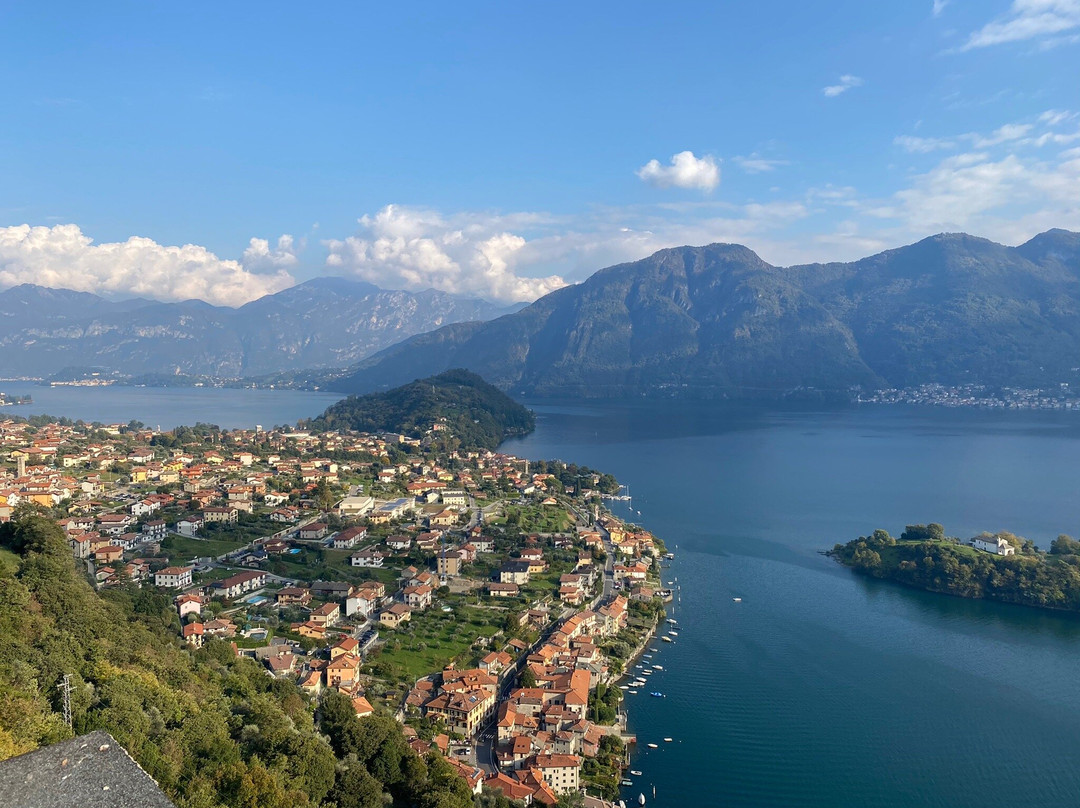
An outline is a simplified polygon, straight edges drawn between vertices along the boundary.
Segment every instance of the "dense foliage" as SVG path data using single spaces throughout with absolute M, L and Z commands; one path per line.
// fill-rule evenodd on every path
M 1049 554 L 1038 552 L 1031 541 L 1008 533 L 993 534 L 1007 539 L 1017 551 L 1013 556 L 999 556 L 978 550 L 947 537 L 939 524 L 909 526 L 898 541 L 883 529 L 836 547 L 831 552 L 834 558 L 861 573 L 922 589 L 970 598 L 983 598 L 1023 605 L 1080 612 L 1080 544 L 1066 536 L 1059 537 Z
M 358 393 L 458 366 L 471 369 L 503 388 L 537 395 L 614 397 L 648 395 L 748 397 L 830 391 L 842 396 L 852 385 L 874 388 L 915 386 L 926 382 L 1049 387 L 1071 380 L 1080 345 L 1080 284 L 1080 234 L 1050 230 L 1015 248 L 960 234 L 943 234 L 854 262 L 782 268 L 770 265 L 744 246 L 724 244 L 666 249 L 642 260 L 601 270 L 582 283 L 553 292 L 518 313 L 482 324 L 460 323 L 405 341 L 358 363 L 353 374 L 334 381 L 335 389 Z
M 421 760 L 407 744 L 395 721 L 377 716 L 358 720 L 346 698 L 335 693 L 324 697 L 317 726 L 314 708 L 292 682 L 272 678 L 254 660 L 237 658 L 229 645 L 216 640 L 193 652 L 176 639 L 179 624 L 169 596 L 128 586 L 98 595 L 77 571 L 60 527 L 40 515 L 27 512 L 0 529 L 0 760 L 97 728 L 111 732 L 181 808 L 336 806 L 340 808 L 380 808 L 388 804 L 426 808 L 466 808 L 475 804 L 466 783 L 435 755 Z M 62 721 L 59 685 L 65 673 L 71 675 L 73 730 Z
M 531 412 L 473 373 L 458 369 L 447 371 L 431 378 L 422 379 L 389 391 L 361 396 L 351 396 L 331 406 L 323 415 L 303 425 L 314 430 L 350 429 L 374 433 L 393 432 L 419 438 L 439 423 L 445 424 L 448 441 L 456 441 L 461 448 L 495 448 L 508 437 L 526 434 L 536 426 Z

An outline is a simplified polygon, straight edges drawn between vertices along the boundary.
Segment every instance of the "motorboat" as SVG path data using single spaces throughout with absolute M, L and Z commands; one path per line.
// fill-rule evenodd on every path
M 742 598 L 740 597 L 733 597 L 733 602 L 737 603 L 741 603 L 742 602 Z
M 638 801 L 640 806 L 644 806 L 646 803 L 646 799 L 643 793 L 639 793 L 639 799 Z
M 665 737 L 664 739 L 663 737 L 664 742 L 669 743 L 673 742 L 673 739 L 670 737 Z
M 652 666 L 653 670 L 659 671 L 663 671 L 664 669 L 662 666 L 657 664 Z
M 640 692 L 639 691 L 635 689 L 632 689 L 628 691 L 629 694 L 636 695 Z
M 657 749 L 658 745 L 654 743 L 649 743 L 648 742 L 647 747 L 651 749 Z
M 626 684 L 618 686 L 620 687 L 618 688 L 622 690 L 627 690 L 629 689 L 629 685 L 624 685 Z
M 671 643 L 672 641 L 669 637 L 665 636 L 661 638 L 663 642 Z
M 663 693 L 658 691 L 654 691 L 649 694 L 653 697 L 661 698 L 665 697 Z
M 673 630 L 668 632 L 668 636 L 675 637 L 679 636 L 678 632 Z
M 633 785 L 633 781 L 629 779 L 624 779 L 620 782 L 622 786 L 631 786 Z
M 642 772 L 637 770 L 631 770 L 630 773 L 633 776 L 642 776 Z

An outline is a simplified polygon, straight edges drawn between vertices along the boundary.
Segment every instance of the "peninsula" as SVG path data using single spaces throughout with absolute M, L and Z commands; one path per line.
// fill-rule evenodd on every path
M 876 530 L 870 535 L 834 546 L 828 555 L 859 573 L 920 589 L 968 598 L 993 600 L 1021 605 L 1072 612 L 1080 612 L 1080 542 L 1064 534 L 1053 541 L 1048 553 L 1038 550 L 1032 541 L 1007 532 L 984 533 L 965 541 L 947 536 L 941 524 L 932 523 L 928 525 L 908 525 L 899 538 L 894 538 L 885 530 Z

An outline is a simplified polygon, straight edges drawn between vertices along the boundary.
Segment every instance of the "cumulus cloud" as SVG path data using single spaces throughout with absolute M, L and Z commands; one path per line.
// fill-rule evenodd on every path
M 970 35 L 960 50 L 968 50 L 1007 43 L 1034 39 L 1046 42 L 1049 38 L 1080 27 L 1080 0 L 1014 0 L 1008 12 L 1003 16 L 988 23 Z
M 836 97 L 853 88 L 864 85 L 864 79 L 854 75 L 846 74 L 841 76 L 837 84 L 824 87 L 822 91 L 825 96 L 829 98 Z
M 516 273 L 521 251 L 528 245 L 525 238 L 506 229 L 507 218 L 465 214 L 447 218 L 438 213 L 389 204 L 374 216 L 365 215 L 359 219 L 360 233 L 342 240 L 327 240 L 325 244 L 329 252 L 326 265 L 334 271 L 343 271 L 385 288 L 433 289 L 508 302 L 532 300 L 566 284 L 560 276 L 530 277 Z M 516 218 L 517 224 L 525 224 L 535 217 L 524 216 Z
M 260 273 L 280 271 L 294 267 L 299 263 L 298 252 L 303 246 L 302 242 L 298 245 L 292 236 L 286 233 L 278 238 L 276 247 L 271 248 L 267 239 L 251 238 L 249 244 L 243 253 L 242 264 L 248 271 Z
M 0 228 L 0 289 L 24 283 L 96 293 L 138 296 L 167 301 L 197 298 L 218 305 L 236 306 L 293 285 L 294 279 L 286 269 L 296 261 L 291 237 L 282 237 L 273 251 L 265 240 L 252 239 L 243 262 L 220 258 L 200 245 L 166 246 L 144 237 L 132 237 L 123 242 L 96 244 L 73 223 L 51 227 L 23 225 Z
M 662 188 L 673 187 L 700 190 L 707 192 L 714 190 L 720 184 L 720 170 L 716 159 L 711 155 L 703 155 L 700 159 L 691 151 L 683 151 L 672 156 L 669 165 L 663 165 L 656 159 L 651 160 L 636 172 L 639 178 L 651 185 Z

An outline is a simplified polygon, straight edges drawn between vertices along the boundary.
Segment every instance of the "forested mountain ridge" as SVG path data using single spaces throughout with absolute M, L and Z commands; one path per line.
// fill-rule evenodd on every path
M 383 808 L 389 804 L 422 808 L 471 808 L 475 803 L 467 783 L 434 753 L 421 759 L 408 745 L 396 720 L 380 717 L 358 719 L 349 698 L 335 692 L 324 694 L 316 721 L 313 706 L 291 681 L 271 678 L 255 660 L 236 657 L 229 644 L 215 639 L 193 652 L 176 639 L 179 624 L 169 596 L 148 588 L 121 587 L 97 594 L 78 572 L 60 526 L 43 516 L 25 514 L 0 528 L 0 760 L 79 734 L 101 729 L 113 735 L 180 808 L 215 808 L 219 806 Z M 64 724 L 57 684 L 70 673 L 73 729 Z
M 741 245 L 718 244 L 662 250 L 645 259 L 601 270 L 582 283 L 553 292 L 518 312 L 484 323 L 456 324 L 414 337 L 365 359 L 332 385 L 344 392 L 367 392 L 460 366 L 478 373 L 502 388 L 532 395 L 607 396 L 641 395 L 774 396 L 805 388 L 836 392 L 927 383 L 1010 385 L 1054 385 L 1068 380 L 1080 364 L 1080 235 L 1055 229 L 1014 248 L 963 234 L 943 234 L 854 262 L 774 267 Z
M 331 406 L 319 417 L 302 425 L 317 431 L 345 429 L 376 433 L 393 432 L 419 438 L 435 428 L 444 429 L 449 437 L 468 449 L 484 448 L 494 449 L 508 437 L 526 434 L 535 428 L 535 419 L 530 411 L 475 374 L 458 368 L 384 392 L 349 397 Z
M 459 321 L 486 320 L 517 309 L 431 290 L 416 292 L 382 290 L 370 284 L 330 277 L 315 279 L 233 309 L 195 301 L 163 303 L 141 299 L 112 301 L 90 294 L 23 284 L 0 293 L 0 375 L 46 376 L 69 366 L 97 367 L 128 375 L 181 373 L 194 376 L 243 377 L 322 367 L 343 367 L 414 334 Z

